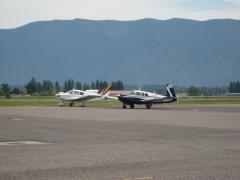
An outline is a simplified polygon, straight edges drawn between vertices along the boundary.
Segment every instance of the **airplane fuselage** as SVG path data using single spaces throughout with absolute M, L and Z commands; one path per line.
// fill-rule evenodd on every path
M 133 104 L 154 104 L 169 103 L 177 100 L 175 98 L 171 98 L 166 96 L 162 96 L 161 98 L 152 99 L 152 98 L 148 98 L 140 96 L 135 96 L 129 95 L 131 96 L 125 95 L 121 95 L 118 97 L 119 101 L 123 102 L 123 103 L 128 105 Z M 145 102 L 148 100 L 149 99 L 149 102 Z

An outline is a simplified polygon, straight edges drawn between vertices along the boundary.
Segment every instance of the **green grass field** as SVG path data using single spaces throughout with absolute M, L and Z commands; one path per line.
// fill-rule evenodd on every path
M 9 99 L 7 99 L 3 97 L 1 97 L 0 100 L 0 106 L 54 106 L 58 105 L 58 100 L 54 97 L 13 97 Z
M 9 99 L 3 98 L 5 97 L 0 97 L 0 106 L 58 106 L 59 102 L 59 100 L 54 97 L 13 97 Z M 171 103 L 175 105 L 180 104 L 178 105 L 185 104 L 240 104 L 240 97 L 186 97 L 184 98 L 179 98 L 177 103 Z M 97 100 L 99 101 L 90 101 L 86 102 L 87 107 L 88 106 L 95 107 L 122 107 L 121 103 L 115 100 L 105 100 L 101 101 Z M 74 106 L 80 106 L 80 102 L 76 102 Z
M 210 96 L 208 97 L 190 97 L 180 98 L 178 101 L 179 104 L 240 104 L 240 97 L 233 97 L 217 96 Z

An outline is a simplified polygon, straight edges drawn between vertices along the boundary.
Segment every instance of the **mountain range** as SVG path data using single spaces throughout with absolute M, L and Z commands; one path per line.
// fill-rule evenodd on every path
M 130 21 L 96 20 L 75 19 L 73 20 L 58 20 L 34 22 L 14 29 L 0 29 L 0 83 L 5 83 L 21 85 L 27 82 L 33 77 L 40 81 L 45 79 L 54 81 L 58 80 L 60 83 L 69 78 L 84 82 L 91 82 L 97 79 L 110 81 L 115 80 L 121 80 L 126 83 L 133 84 L 162 84 L 170 82 L 182 86 L 196 85 L 199 86 L 216 86 L 229 84 L 229 81 L 240 80 L 240 20 L 222 19 L 216 20 L 200 21 L 181 19 L 158 20 L 154 19 L 145 19 Z

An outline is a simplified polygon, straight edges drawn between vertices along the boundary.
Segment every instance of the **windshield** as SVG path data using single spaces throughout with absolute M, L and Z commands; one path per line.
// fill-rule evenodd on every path
M 69 94 L 72 94 L 73 92 L 73 90 L 68 91 Z
M 132 91 L 128 93 L 130 94 L 128 95 L 134 95 L 134 91 Z

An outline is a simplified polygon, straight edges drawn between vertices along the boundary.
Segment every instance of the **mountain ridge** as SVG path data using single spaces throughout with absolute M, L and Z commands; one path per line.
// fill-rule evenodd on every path
M 147 18 L 139 20 L 129 21 L 103 20 L 90 20 L 82 19 L 45 21 L 35 22 L 13 29 L 0 29 L 0 60 L 1 64 L 0 69 L 0 83 L 7 82 L 13 84 L 27 82 L 31 77 L 35 77 L 40 80 L 46 79 L 63 82 L 65 79 L 72 78 L 84 82 L 89 82 L 97 79 L 116 80 L 121 80 L 127 83 L 140 84 L 147 84 L 172 82 L 179 85 L 204 85 L 209 86 L 224 85 L 239 78 L 240 58 L 240 36 L 238 32 L 240 29 L 240 20 L 224 19 L 216 20 L 200 21 L 181 19 L 160 20 Z

